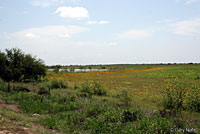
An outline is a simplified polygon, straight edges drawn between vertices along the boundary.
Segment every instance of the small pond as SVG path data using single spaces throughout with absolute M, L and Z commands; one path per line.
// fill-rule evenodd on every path
M 59 72 L 76 72 L 74 73 L 79 72 L 101 72 L 108 71 L 112 71 L 114 70 L 106 69 L 59 69 Z M 49 72 L 54 71 L 54 69 L 48 69 Z

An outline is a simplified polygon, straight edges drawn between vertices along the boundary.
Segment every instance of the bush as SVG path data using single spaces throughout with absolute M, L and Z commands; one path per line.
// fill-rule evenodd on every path
M 200 79 L 200 75 L 197 75 L 195 79 L 197 80 Z
M 75 90 L 80 88 L 79 85 L 75 84 L 73 88 Z
M 80 89 L 81 87 L 81 91 L 88 94 L 90 96 L 94 95 L 101 96 L 105 96 L 107 93 L 101 82 L 96 80 L 95 78 L 95 80 L 91 80 L 91 81 L 88 80 L 82 83 Z
M 170 130 L 172 127 L 171 123 L 166 119 L 164 118 L 157 118 L 153 119 L 149 118 L 142 118 L 139 122 L 139 124 L 137 130 L 139 130 L 141 134 L 167 134 L 171 133 Z
M 13 86 L 13 90 L 16 92 L 30 92 L 30 91 L 26 85 L 20 83 L 18 84 L 17 84 Z
M 86 81 L 82 83 L 80 88 L 81 92 L 86 93 L 88 97 L 89 96 L 92 96 L 93 95 L 92 84 L 91 82 L 87 80 L 88 81 Z
M 122 90 L 118 96 L 123 105 L 127 107 L 131 105 L 131 101 L 132 101 L 131 97 L 128 91 L 127 90 L 123 90 L 123 92 Z
M 51 88 L 54 89 L 63 88 L 67 88 L 68 87 L 66 82 L 63 81 L 65 80 L 57 79 L 52 79 L 51 82 Z
M 102 84 L 102 83 L 99 82 L 101 81 L 93 80 L 93 85 L 94 95 L 101 96 L 105 96 L 107 93 Z
M 186 97 L 186 87 L 181 83 L 175 80 L 170 80 L 172 81 L 167 81 L 167 83 L 165 85 L 164 93 L 165 95 L 163 101 L 163 105 L 165 109 L 175 109 L 177 113 L 178 112 L 179 112 L 184 108 L 184 104 Z
M 168 81 L 166 85 L 165 84 L 165 88 L 164 92 L 165 94 L 163 101 L 164 111 L 166 111 L 165 113 L 166 114 L 170 115 L 171 112 L 171 115 L 175 115 L 183 109 L 188 109 L 186 110 L 200 112 L 200 87 L 196 86 L 197 85 L 192 85 L 189 87 L 184 86 L 184 84 L 182 84 L 176 81 Z M 167 111 L 165 109 L 167 109 L 171 111 Z
M 131 122 L 140 120 L 142 116 L 141 112 L 138 110 L 127 109 L 123 110 L 123 122 Z
M 188 92 L 187 101 L 187 108 L 192 111 L 200 112 L 200 88 L 194 85 L 195 86 L 192 86 L 189 93 Z
M 38 86 L 38 89 L 37 93 L 41 95 L 44 94 L 50 94 L 50 84 L 47 82 L 42 82 L 44 83 L 40 83 Z

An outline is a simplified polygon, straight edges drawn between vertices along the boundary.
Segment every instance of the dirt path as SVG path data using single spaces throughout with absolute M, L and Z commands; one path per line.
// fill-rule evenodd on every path
M 29 117 L 29 116 L 22 113 L 20 111 L 17 106 L 17 105 L 10 104 L 6 104 L 1 98 L 1 94 L 0 96 L 0 134 L 42 134 L 46 133 L 51 134 L 62 134 L 62 132 L 58 132 L 60 131 L 45 128 L 39 124 L 35 122 L 31 122 L 31 121 L 28 122 L 21 119 L 17 119 L 16 116 L 22 116 L 25 118 L 34 118 L 33 116 Z M 10 109 L 9 112 L 6 113 L 4 111 L 8 109 Z M 11 114 L 16 113 L 15 114 L 15 116 L 13 118 Z M 10 110 L 11 111 L 13 112 L 10 113 Z M 40 131 L 37 131 L 38 130 Z
M 0 134 L 33 134 L 30 129 L 30 128 L 25 127 L 20 125 L 17 125 L 17 120 L 13 120 L 3 117 L 2 112 L 3 108 L 7 108 L 12 110 L 16 112 L 19 112 L 19 110 L 16 105 L 6 104 L 0 99 L 0 125 L 1 123 L 0 128 Z

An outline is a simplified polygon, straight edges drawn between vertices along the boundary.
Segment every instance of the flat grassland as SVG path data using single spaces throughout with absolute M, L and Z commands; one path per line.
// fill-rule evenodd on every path
M 2 109 L 0 118 L 4 118 L 4 124 L 13 118 L 17 121 L 22 121 L 28 124 L 26 127 L 29 132 L 36 133 L 60 133 L 134 133 L 138 134 L 147 133 L 155 133 L 159 134 L 176 133 L 176 131 L 170 131 L 170 129 L 180 128 L 184 130 L 189 129 L 195 129 L 196 133 L 199 133 L 200 127 L 200 65 L 196 64 L 186 64 L 168 65 L 162 64 L 164 65 L 105 65 L 104 68 L 109 69 L 118 69 L 117 71 L 74 73 L 61 73 L 49 72 L 43 82 L 35 84 L 23 84 L 32 91 L 29 93 L 23 93 L 17 92 L 7 93 L 0 90 L 2 100 L 8 105 L 18 105 L 19 111 L 14 115 L 13 110 L 8 110 L 7 114 L 5 109 L 9 109 L 8 107 L 0 108 Z M 102 68 L 102 66 L 92 66 L 89 68 Z M 58 88 L 55 86 L 57 81 Z M 0 130 L 4 131 L 0 126 Z M 49 95 L 49 89 L 51 90 Z

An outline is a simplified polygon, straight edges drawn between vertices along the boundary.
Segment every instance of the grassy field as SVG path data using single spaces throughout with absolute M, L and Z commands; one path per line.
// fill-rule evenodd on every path
M 13 126 L 22 133 L 82 133 L 101 133 L 146 134 L 154 133 L 159 134 L 176 133 L 175 129 L 179 129 L 183 130 L 190 129 L 195 129 L 196 133 L 200 133 L 200 65 L 186 64 L 188 65 L 108 65 L 103 67 L 108 69 L 112 68 L 120 70 L 116 71 L 79 73 L 59 73 L 49 72 L 42 82 L 38 83 L 25 84 L 17 83 L 13 84 L 14 91 L 8 93 L 4 91 L 6 88 L 6 83 L 0 81 L 0 97 L 3 105 L 0 105 L 1 112 L 0 121 L 5 127 L 0 127 L 0 131 L 4 131 L 6 128 L 10 131 L 9 127 Z M 28 89 L 32 92 L 20 92 L 24 88 Z M 93 68 L 103 68 L 100 66 L 90 66 Z M 14 124 L 10 121 L 15 120 Z M 18 107 L 13 109 L 13 106 Z M 87 66 L 82 68 L 89 68 Z

